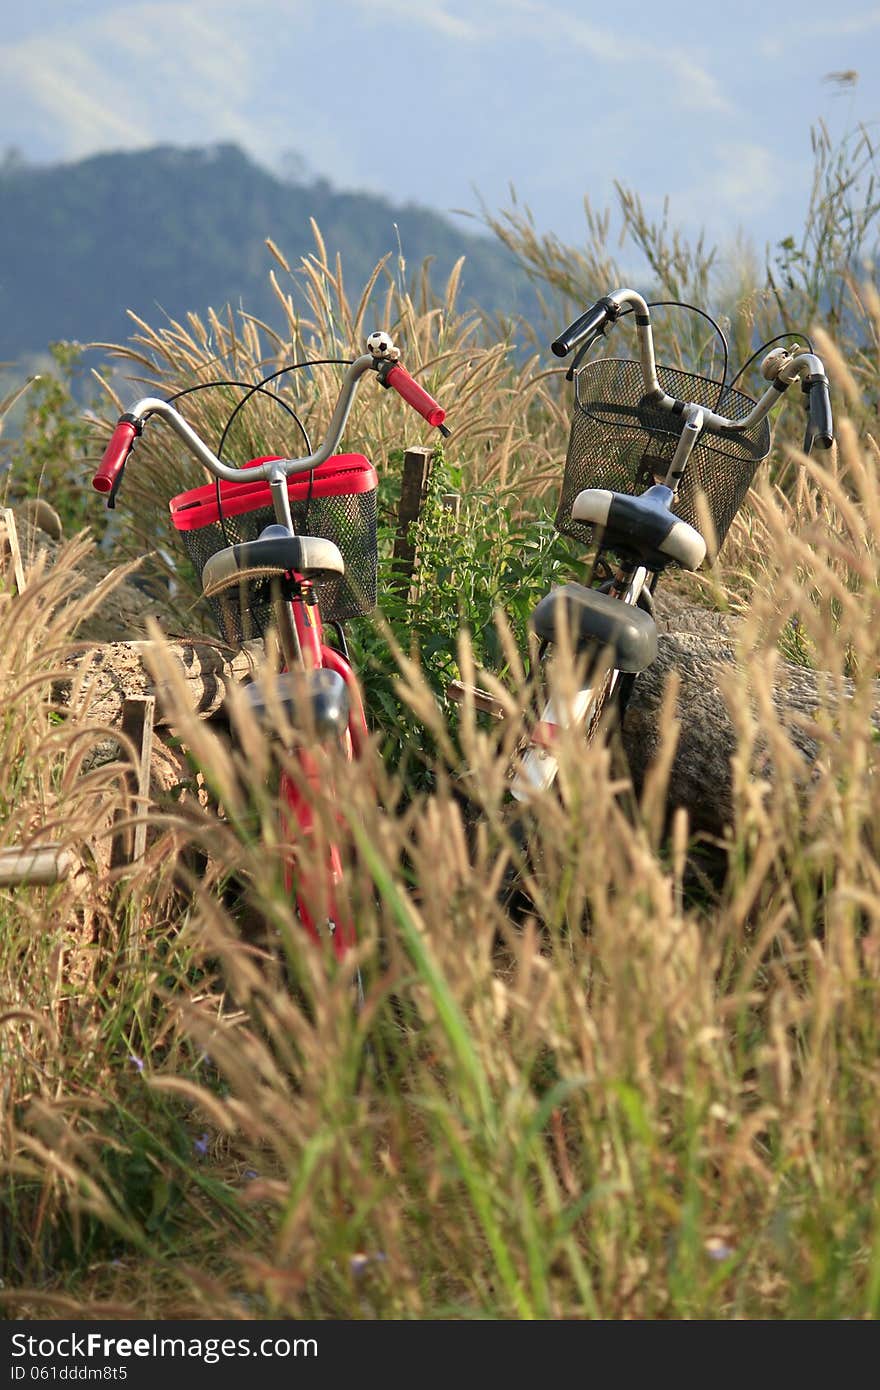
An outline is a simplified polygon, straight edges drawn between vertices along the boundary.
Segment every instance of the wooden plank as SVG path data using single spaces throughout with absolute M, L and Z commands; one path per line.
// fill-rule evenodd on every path
M 501 720 L 507 717 L 507 712 L 501 702 L 489 692 L 479 687 L 468 685 L 460 681 L 454 680 L 447 685 L 446 694 L 449 699 L 456 703 L 464 703 L 468 698 L 472 699 L 476 708 L 490 714 L 496 719 Z
M 156 700 L 154 695 L 136 695 L 123 700 L 121 726 L 134 752 L 134 763 L 129 758 L 129 767 L 125 774 L 126 797 L 117 819 L 121 822 L 111 844 L 110 868 L 139 863 L 145 854 L 147 829 L 146 814 L 149 804 Z M 133 963 L 141 953 L 142 941 L 140 913 L 137 904 L 128 904 L 120 894 L 118 905 L 128 911 L 128 931 L 126 951 L 129 962 Z
M 11 560 L 13 578 L 19 595 L 23 594 L 25 587 L 25 580 L 15 516 L 13 510 L 3 507 L 0 511 L 0 551 L 4 558 L 8 555 Z
M 59 882 L 66 878 L 73 864 L 73 857 L 68 851 L 57 846 L 46 845 L 26 848 L 16 847 L 0 850 L 0 886 L 17 886 L 22 884 L 44 886 Z
M 146 816 L 150 802 L 150 781 L 155 713 L 155 696 L 144 696 L 126 700 L 123 709 L 123 728 L 126 729 L 126 716 L 140 732 L 140 761 L 137 771 L 136 813 L 139 819 L 134 831 L 132 862 L 139 862 L 145 854 L 147 829 Z
M 423 503 L 426 496 L 432 468 L 432 450 L 425 447 L 415 447 L 406 451 L 404 456 L 400 497 L 397 516 L 397 530 L 394 544 L 392 570 L 400 579 L 401 586 L 410 584 L 415 566 L 415 546 L 410 537 L 411 527 L 418 521 Z

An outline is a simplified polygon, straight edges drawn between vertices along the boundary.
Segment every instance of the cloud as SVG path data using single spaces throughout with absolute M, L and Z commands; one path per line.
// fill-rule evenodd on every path
M 767 35 L 758 42 L 757 51 L 764 58 L 775 59 L 795 48 L 819 39 L 837 39 L 860 36 L 880 29 L 880 8 L 875 8 L 860 14 L 847 17 L 840 15 L 828 19 L 806 20 L 800 15 L 796 24 L 787 26 L 784 33 Z
M 409 24 L 425 27 L 449 39 L 473 42 L 485 34 L 485 28 L 473 22 L 472 18 L 464 18 L 451 12 L 449 7 L 434 0 L 353 0 L 355 7 L 367 17 L 381 24 L 384 17 Z
M 472 42 L 478 35 L 477 27 L 440 0 L 333 0 L 339 15 L 328 16 L 325 0 L 262 0 L 258 8 L 249 0 L 81 0 L 81 6 L 65 8 L 37 33 L 0 47 L 0 76 L 7 103 L 26 113 L 31 133 L 55 158 L 76 159 L 106 148 L 137 148 L 161 142 L 209 144 L 228 139 L 272 160 L 292 143 L 307 145 L 308 163 L 340 180 L 361 182 L 356 154 L 343 134 L 360 107 L 353 98 L 343 121 L 336 118 L 339 99 L 333 88 L 333 35 L 357 35 L 366 19 L 399 31 L 404 22 L 456 42 Z M 327 67 L 326 110 L 297 103 L 297 69 L 304 52 L 313 55 L 316 41 Z M 292 138 L 285 134 L 294 114 L 297 123 Z
M 92 151 L 98 145 L 135 145 L 143 142 L 146 132 L 144 125 L 123 108 L 119 109 L 106 89 L 101 69 L 93 60 L 63 42 L 47 37 L 22 43 L 0 55 L 0 81 L 8 92 L 18 92 L 35 113 L 35 122 L 44 136 L 64 154 L 74 156 Z
M 351 132 L 352 111 L 338 112 L 340 97 L 333 91 L 333 42 L 337 34 L 347 52 L 362 39 L 365 24 L 395 36 L 408 29 L 410 47 L 444 48 L 448 59 L 460 44 L 485 68 L 489 87 L 500 45 L 519 49 L 511 71 L 537 43 L 551 64 L 558 49 L 573 49 L 622 77 L 621 103 L 643 108 L 656 98 L 659 83 L 669 104 L 701 112 L 727 112 L 730 108 L 712 73 L 681 47 L 656 45 L 566 11 L 565 4 L 530 0 L 484 0 L 479 8 L 460 0 L 332 0 L 260 0 L 127 0 L 79 0 L 78 6 L 59 6 L 51 23 L 0 50 L 0 75 L 8 104 L 15 107 L 17 131 L 27 119 L 31 133 L 53 157 L 78 158 L 107 147 L 135 148 L 162 141 L 200 143 L 232 140 L 271 159 L 292 144 L 305 149 L 311 167 L 320 167 L 338 181 L 362 180 L 359 137 Z M 313 62 L 317 51 L 328 67 L 327 88 L 330 118 L 312 104 L 297 105 L 296 68 L 303 55 Z M 428 34 L 428 46 L 418 43 L 419 30 Z M 371 34 L 361 46 L 376 47 Z M 638 102 L 633 87 L 644 85 Z
M 137 147 L 163 140 L 187 138 L 212 142 L 221 137 L 259 147 L 260 125 L 240 115 L 255 77 L 246 46 L 231 39 L 227 24 L 234 23 L 243 6 L 218 0 L 209 5 L 175 0 L 148 0 L 77 18 L 71 11 L 52 29 L 5 46 L 0 52 L 0 80 L 8 93 L 32 112 L 36 131 L 64 157 L 75 158 L 108 147 Z
M 663 79 L 665 95 L 670 104 L 688 109 L 729 113 L 734 109 L 716 78 L 680 45 L 667 46 L 660 42 L 642 40 L 630 32 L 618 32 L 599 27 L 542 0 L 506 0 L 501 7 L 509 17 L 510 29 L 527 30 L 530 36 L 542 42 L 559 46 L 574 46 L 602 63 L 629 69 L 626 81 L 654 89 L 658 75 Z
M 564 237 L 581 235 L 580 190 L 585 186 L 599 205 L 610 196 L 615 177 L 639 189 L 648 204 L 678 179 L 675 215 L 712 226 L 776 222 L 809 180 L 801 157 L 809 115 L 780 122 L 770 103 L 792 89 L 806 53 L 776 64 L 773 83 L 750 49 L 730 38 L 730 16 L 698 8 L 697 0 L 673 0 L 653 30 L 639 21 L 636 0 L 615 9 L 575 0 L 379 0 L 115 0 L 79 0 L 72 4 L 20 6 L 0 53 L 0 90 L 5 138 L 31 158 L 80 158 L 108 148 L 135 149 L 158 143 L 205 145 L 231 140 L 274 167 L 286 151 L 300 151 L 308 168 L 347 188 L 366 188 L 449 208 L 466 205 L 475 182 L 487 199 L 504 199 L 509 180 Z M 819 19 L 830 33 L 865 34 L 853 59 L 846 51 L 829 53 L 826 67 L 867 66 L 880 9 L 825 21 L 817 0 L 805 0 L 806 9 L 787 31 L 795 45 Z M 391 116 L 387 124 L 374 114 L 378 89 Z
M 785 161 L 772 149 L 756 142 L 726 141 L 715 146 L 704 162 L 708 172 L 705 178 L 691 188 L 671 193 L 670 208 L 674 218 L 706 226 L 713 237 L 732 237 L 740 228 L 757 221 L 775 204 L 779 202 L 787 185 L 791 184 L 792 167 L 790 161 Z

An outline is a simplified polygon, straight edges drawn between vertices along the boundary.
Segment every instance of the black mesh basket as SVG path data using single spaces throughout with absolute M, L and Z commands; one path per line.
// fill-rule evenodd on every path
M 345 563 L 345 573 L 315 580 L 315 590 L 324 622 L 339 622 L 367 613 L 377 604 L 377 477 L 372 467 L 357 455 L 330 460 L 315 471 L 311 484 L 300 477 L 287 482 L 295 533 L 323 537 L 337 544 Z M 257 538 L 266 526 L 277 521 L 267 483 L 221 484 L 220 507 L 213 484 L 178 496 L 171 503 L 172 518 L 183 539 L 199 579 L 208 559 L 220 549 Z M 268 580 L 259 580 L 208 599 L 223 637 L 233 645 L 263 635 L 273 619 Z
M 633 495 L 664 479 L 678 443 L 682 420 L 644 401 L 644 381 L 640 364 L 634 360 L 602 359 L 585 364 L 575 375 L 575 400 L 561 496 L 556 516 L 557 529 L 588 546 L 592 540 L 593 525 L 572 519 L 572 506 L 578 493 L 589 487 Z M 770 450 L 770 431 L 766 419 L 745 432 L 704 430 L 688 461 L 673 510 L 688 523 L 706 533 L 699 499 L 704 497 L 714 529 L 714 538 L 706 537 L 714 554 L 719 549 L 752 481 L 758 465 Z M 698 404 L 734 420 L 745 419 L 756 403 L 748 396 L 712 380 L 675 369 L 658 366 L 657 373 L 662 390 L 674 398 Z

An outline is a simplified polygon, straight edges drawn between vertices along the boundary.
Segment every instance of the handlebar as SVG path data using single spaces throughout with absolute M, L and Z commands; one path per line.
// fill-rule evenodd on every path
M 804 390 L 809 393 L 809 417 L 804 447 L 807 453 L 817 441 L 824 449 L 833 443 L 833 424 L 827 376 L 822 361 L 812 352 L 801 352 L 796 355 L 780 350 L 780 359 L 772 375 L 771 384 L 745 418 L 735 420 L 670 396 L 660 386 L 657 374 L 649 307 L 643 297 L 634 290 L 622 287 L 599 299 L 550 344 L 554 355 L 562 357 L 578 347 L 585 351 L 609 323 L 615 323 L 627 305 L 631 305 L 637 333 L 646 400 L 654 407 L 694 422 L 699 414 L 699 430 L 745 432 L 761 422 L 795 379 L 800 379 Z M 682 469 L 689 450 L 682 435 L 682 456 L 675 455 Z
M 378 352 L 373 350 L 355 359 L 348 368 L 325 437 L 320 446 L 307 457 L 271 459 L 248 470 L 247 481 L 268 481 L 273 490 L 286 497 L 286 479 L 295 474 L 312 470 L 328 459 L 340 441 L 360 379 L 369 370 L 376 371 L 383 383 L 392 387 L 433 426 L 448 434 L 443 424 L 446 412 L 396 361 L 396 351 L 387 335 L 373 335 L 386 340 Z M 158 415 L 170 425 L 195 457 L 218 479 L 229 482 L 241 482 L 241 470 L 225 463 L 215 455 L 174 407 L 160 398 L 145 397 L 119 419 L 92 481 L 95 490 L 108 496 L 108 507 L 113 508 L 125 464 L 137 437 L 149 416 Z

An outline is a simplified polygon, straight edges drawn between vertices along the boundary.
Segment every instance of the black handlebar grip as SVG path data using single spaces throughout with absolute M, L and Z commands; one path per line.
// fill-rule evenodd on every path
M 606 298 L 598 301 L 575 321 L 556 339 L 551 344 L 552 353 L 562 358 L 579 345 L 588 334 L 600 332 L 608 322 L 615 319 L 619 311 L 613 300 Z
M 830 448 L 834 439 L 833 422 L 828 379 L 824 374 L 817 373 L 810 376 L 807 383 L 809 391 L 809 415 L 805 440 L 804 451 L 809 453 L 816 442 L 824 449 Z

